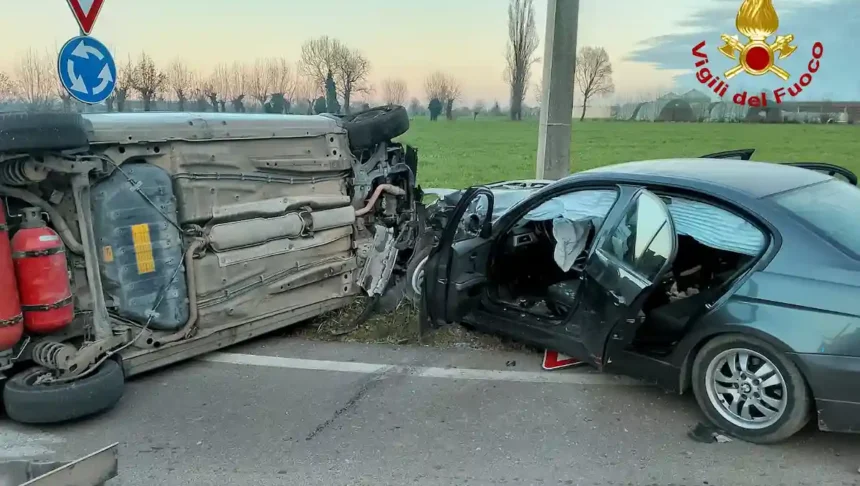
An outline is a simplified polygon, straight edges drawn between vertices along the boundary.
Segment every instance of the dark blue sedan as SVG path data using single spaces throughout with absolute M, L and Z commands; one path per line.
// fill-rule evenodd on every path
M 738 151 L 704 158 L 634 162 L 581 172 L 549 185 L 531 180 L 509 204 L 517 184 L 503 183 L 492 189 L 480 186 L 447 195 L 428 207 L 432 241 L 414 254 L 422 268 L 411 276 L 421 297 L 423 322 L 435 326 L 456 321 L 580 358 L 600 369 L 632 375 L 681 393 L 691 389 L 707 418 L 729 434 L 750 442 L 769 443 L 785 439 L 803 428 L 813 417 L 821 430 L 860 432 L 860 229 L 856 214 L 860 199 L 856 176 L 843 168 L 826 164 L 777 164 L 747 161 L 752 151 Z M 508 202 L 500 211 L 495 202 L 503 196 Z

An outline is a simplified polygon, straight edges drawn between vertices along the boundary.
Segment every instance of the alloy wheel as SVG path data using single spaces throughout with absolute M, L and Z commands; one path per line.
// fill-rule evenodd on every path
M 707 368 L 705 376 L 705 384 L 708 398 L 715 409 L 721 416 L 736 426 L 752 430 L 763 429 L 776 423 L 785 413 L 788 396 L 785 379 L 777 367 L 765 356 L 753 350 L 740 348 L 731 348 L 720 353 L 712 359 Z

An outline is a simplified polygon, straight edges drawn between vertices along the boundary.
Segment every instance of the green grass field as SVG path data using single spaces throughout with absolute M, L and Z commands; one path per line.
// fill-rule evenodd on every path
M 635 160 L 697 156 L 720 151 L 745 148 L 757 148 L 754 160 L 787 162 L 806 161 L 835 163 L 860 174 L 860 126 L 845 125 L 662 123 L 591 121 L 573 124 L 571 170 L 577 171 L 600 166 Z M 537 120 L 512 122 L 502 118 L 473 121 L 469 119 L 431 122 L 425 118 L 413 119 L 410 131 L 400 139 L 419 148 L 419 183 L 425 187 L 463 187 L 474 184 L 519 178 L 534 178 L 538 127 Z

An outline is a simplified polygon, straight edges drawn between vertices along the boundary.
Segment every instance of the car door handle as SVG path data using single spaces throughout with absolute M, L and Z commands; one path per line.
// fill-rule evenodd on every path
M 626 301 L 623 296 L 622 296 L 611 290 L 607 291 L 611 297 L 612 296 L 615 300 L 615 305 L 619 306 L 622 305 L 626 305 Z

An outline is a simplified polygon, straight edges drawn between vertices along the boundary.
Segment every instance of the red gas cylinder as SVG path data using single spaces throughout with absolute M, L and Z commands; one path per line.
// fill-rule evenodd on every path
M 23 220 L 20 227 L 11 240 L 12 252 L 25 328 L 29 333 L 46 334 L 60 330 L 72 322 L 74 315 L 73 301 L 68 273 L 66 257 L 63 244 L 56 232 L 49 228 L 41 218 L 41 210 L 37 208 L 26 208 L 23 212 Z
M 6 217 L 6 210 L 1 199 L 0 201 L 0 352 L 11 349 L 21 339 L 23 332 L 23 319 L 20 305 L 11 252 L 9 235 Z

